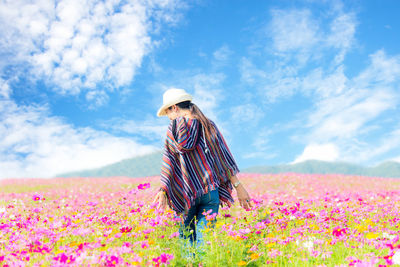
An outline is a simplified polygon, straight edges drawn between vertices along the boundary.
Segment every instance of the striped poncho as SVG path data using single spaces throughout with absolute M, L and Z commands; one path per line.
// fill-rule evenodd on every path
M 178 215 L 186 213 L 194 202 L 196 198 L 213 190 L 218 189 L 221 203 L 224 203 L 230 206 L 234 201 L 231 195 L 232 191 L 232 185 L 229 178 L 239 172 L 238 168 L 221 133 L 212 121 L 212 125 L 216 130 L 217 135 L 211 140 L 207 139 L 205 144 L 205 136 L 200 121 L 183 117 L 179 117 L 171 121 L 167 133 L 163 155 L 163 160 L 161 170 L 161 190 L 165 191 L 167 195 L 170 208 L 175 211 Z

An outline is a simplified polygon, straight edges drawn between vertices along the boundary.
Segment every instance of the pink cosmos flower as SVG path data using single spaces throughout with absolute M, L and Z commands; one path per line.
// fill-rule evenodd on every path
M 61 263 L 66 264 L 70 264 L 75 262 L 75 258 L 72 255 L 68 256 L 64 253 L 63 253 L 61 254 L 60 254 L 56 257 L 52 258 L 55 260 Z
M 137 189 L 133 189 L 128 192 L 130 194 L 137 194 L 139 191 Z
M 342 228 L 342 229 L 339 227 L 335 227 L 333 230 L 332 234 L 337 237 L 340 237 L 346 234 L 346 228 Z
M 141 245 L 141 248 L 145 249 L 149 247 L 149 245 L 148 241 L 143 241 Z
M 124 227 L 120 229 L 120 233 L 128 233 L 132 231 L 132 227 Z
M 140 213 L 141 211 L 141 209 L 139 208 L 135 209 L 133 209 L 129 212 L 132 213 Z
M 248 228 L 244 228 L 246 229 L 239 229 L 239 233 L 242 235 L 245 235 L 250 233 L 252 231 Z
M 113 267 L 118 265 L 120 262 L 119 258 L 116 256 L 112 255 L 112 256 L 106 258 L 105 265 L 105 266 L 109 267 Z
M 254 228 L 259 229 L 265 229 L 267 227 L 265 223 L 263 222 L 259 222 L 255 224 L 254 227 Z
M 170 235 L 170 238 L 174 238 L 179 236 L 179 232 L 178 231 L 173 233 Z
M 150 188 L 150 183 L 145 183 L 143 184 L 139 184 L 138 187 L 139 190 L 144 190 Z
M 172 254 L 162 253 L 160 256 L 152 259 L 155 264 L 155 266 L 160 266 L 158 265 L 163 264 L 167 265 L 170 264 L 170 259 L 171 261 L 174 257 L 174 255 Z
M 270 258 L 274 258 L 278 256 L 282 255 L 282 252 L 278 250 L 274 249 L 272 249 L 268 254 L 268 255 Z
M 151 229 L 146 229 L 142 231 L 144 234 L 148 234 L 156 230 L 153 228 L 149 228 Z
M 217 213 L 211 213 L 213 214 L 206 215 L 206 219 L 207 221 L 211 221 L 215 219 L 217 215 Z
M 32 200 L 36 201 L 43 200 L 44 200 L 43 196 L 38 193 L 36 193 L 32 196 Z

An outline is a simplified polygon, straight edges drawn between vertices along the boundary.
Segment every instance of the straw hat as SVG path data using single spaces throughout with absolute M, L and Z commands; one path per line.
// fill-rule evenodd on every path
M 157 113 L 157 116 L 166 116 L 166 109 L 172 106 L 181 102 L 188 101 L 192 101 L 192 96 L 189 94 L 184 90 L 182 89 L 172 88 L 168 90 L 163 94 L 163 104 Z

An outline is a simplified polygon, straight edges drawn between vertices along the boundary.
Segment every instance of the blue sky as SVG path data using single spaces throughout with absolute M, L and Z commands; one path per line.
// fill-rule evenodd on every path
M 153 0 L 145 1 L 91 0 L 27 1 L 0 1 L 0 177 L 51 177 L 59 173 L 103 166 L 124 159 L 162 149 L 168 119 L 156 117 L 164 91 L 171 87 L 184 88 L 194 96 L 194 101 L 221 129 L 240 167 L 300 162 L 309 159 L 344 161 L 366 165 L 374 165 L 387 160 L 400 161 L 400 125 L 399 120 L 400 86 L 400 3 L 396 1 L 244 1 L 234 0 L 206 1 Z

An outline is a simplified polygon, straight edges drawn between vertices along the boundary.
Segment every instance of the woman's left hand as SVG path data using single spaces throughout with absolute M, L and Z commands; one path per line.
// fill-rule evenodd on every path
M 155 197 L 153 203 L 157 203 L 157 209 L 160 209 L 165 210 L 167 206 L 167 197 L 164 191 L 159 191 Z
M 248 193 L 242 184 L 240 184 L 236 189 L 239 202 L 242 207 L 247 210 L 251 208 L 252 208 L 252 204 L 250 201 L 250 197 Z

